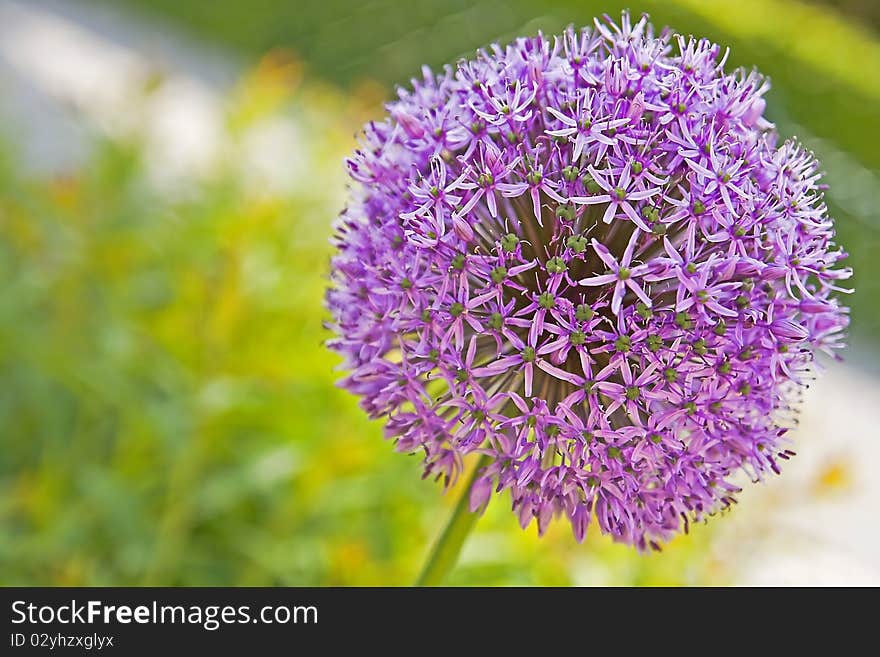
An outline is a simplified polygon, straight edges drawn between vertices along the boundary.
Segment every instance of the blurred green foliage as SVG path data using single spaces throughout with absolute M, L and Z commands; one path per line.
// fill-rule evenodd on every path
M 406 584 L 411 582 L 456 496 L 420 479 L 417 458 L 395 454 L 350 395 L 335 388 L 337 358 L 323 347 L 322 306 L 329 254 L 330 223 L 344 201 L 341 159 L 354 146 L 351 137 L 366 118 L 380 113 L 366 78 L 394 84 L 414 74 L 422 62 L 436 65 L 492 40 L 587 20 L 600 11 L 617 12 L 624 3 L 494 1 L 402 3 L 381 0 L 367 4 L 269 0 L 196 2 L 129 0 L 188 24 L 204 35 L 254 54 L 274 45 L 290 46 L 310 67 L 304 85 L 266 61 L 228 99 L 226 154 L 204 178 L 172 193 L 152 182 L 148 158 L 138 138 L 99 141 L 87 166 L 66 177 L 30 178 L 18 171 L 14 149 L 0 147 L 0 559 L 0 584 L 146 584 L 259 585 Z M 697 1 L 644 2 L 656 21 L 731 44 L 734 64 L 757 65 L 775 78 L 769 109 L 785 136 L 796 132 L 818 151 L 829 169 L 830 197 L 843 243 L 852 251 L 859 292 L 853 299 L 856 332 L 868 336 L 880 326 L 880 261 L 871 257 L 878 244 L 878 193 L 880 90 L 876 38 L 818 9 L 783 0 L 740 0 L 722 18 Z M 450 584 L 703 584 L 730 581 L 732 565 L 720 560 L 712 542 L 715 522 L 676 540 L 660 555 L 642 556 L 593 534 L 579 547 L 561 522 L 543 540 L 519 529 L 504 497 L 494 501 L 469 542 Z M 306 175 L 284 190 L 254 189 L 239 162 L 240 145 L 254 125 L 280 117 L 295 120 L 308 140 Z M 778 36 L 768 37 L 767 27 L 781 12 L 792 20 L 777 23 Z M 811 37 L 808 51 L 796 48 L 798 30 Z M 318 82 L 321 76 L 348 87 L 347 93 Z

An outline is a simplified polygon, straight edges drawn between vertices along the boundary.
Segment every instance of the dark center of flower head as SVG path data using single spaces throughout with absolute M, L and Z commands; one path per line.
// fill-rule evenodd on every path
M 844 274 L 825 219 L 814 159 L 791 142 L 777 148 L 759 129 L 763 84 L 758 74 L 726 75 L 716 66 L 713 45 L 692 39 L 681 52 L 664 32 L 657 40 L 627 18 L 623 25 L 586 40 L 574 29 L 554 48 L 540 37 L 485 51 L 456 71 L 422 82 L 391 105 L 389 123 L 369 125 L 351 170 L 359 190 L 341 223 L 329 303 L 338 337 L 333 343 L 354 370 L 346 385 L 362 397 L 371 413 L 389 418 L 389 432 L 405 450 L 424 452 L 428 473 L 453 481 L 465 456 L 478 449 L 492 456 L 492 486 L 512 491 L 515 508 L 544 522 L 556 511 L 571 518 L 578 538 L 593 511 L 603 532 L 643 547 L 666 539 L 681 520 L 675 509 L 690 508 L 694 517 L 732 501 L 722 481 L 741 468 L 772 471 L 792 387 L 808 369 L 813 349 L 837 347 L 847 318 L 831 296 Z M 720 122 L 712 107 L 732 107 Z M 571 70 L 590 71 L 588 86 Z M 639 70 L 638 84 L 621 71 Z

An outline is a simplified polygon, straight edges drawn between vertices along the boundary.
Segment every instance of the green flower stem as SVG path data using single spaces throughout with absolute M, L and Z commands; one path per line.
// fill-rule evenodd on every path
M 463 545 L 480 514 L 470 512 L 468 507 L 471 489 L 481 469 L 488 464 L 490 459 L 487 455 L 483 455 L 474 468 L 449 520 L 442 533 L 434 545 L 421 573 L 415 583 L 416 586 L 436 586 L 441 584 L 457 562 Z

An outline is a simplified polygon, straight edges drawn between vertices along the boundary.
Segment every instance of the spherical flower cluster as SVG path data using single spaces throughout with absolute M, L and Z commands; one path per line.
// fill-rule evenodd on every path
M 724 73 L 726 54 L 712 42 L 655 32 L 645 17 L 634 23 L 625 14 L 619 24 L 597 20 L 595 29 L 569 30 L 557 38 L 521 38 L 505 48 L 497 45 L 436 75 L 427 70 L 389 106 L 386 120 L 367 124 L 361 147 L 349 161 L 353 198 L 339 220 L 328 302 L 337 336 L 330 345 L 345 357 L 345 387 L 359 395 L 370 416 L 387 418 L 386 431 L 401 452 L 423 452 L 427 475 L 453 482 L 470 452 L 489 456 L 471 491 L 471 508 L 483 509 L 494 491 L 508 490 L 522 526 L 535 518 L 541 533 L 555 514 L 567 516 L 579 541 L 591 521 L 617 540 L 654 549 L 677 531 L 734 502 L 739 471 L 757 479 L 792 454 L 783 435 L 794 419 L 799 390 L 811 376 L 814 353 L 840 347 L 848 313 L 833 296 L 850 271 L 837 265 L 846 255 L 836 247 L 815 158 L 794 142 L 780 143 L 763 113 L 768 82 L 755 72 Z

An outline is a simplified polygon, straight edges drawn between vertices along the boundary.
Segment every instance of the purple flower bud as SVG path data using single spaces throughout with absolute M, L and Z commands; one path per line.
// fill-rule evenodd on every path
M 778 337 L 798 341 L 803 340 L 809 337 L 809 332 L 805 327 L 790 320 L 777 320 L 770 324 L 770 331 Z
M 390 104 L 386 120 L 369 124 L 348 167 L 354 193 L 339 221 L 328 301 L 336 336 L 329 345 L 340 353 L 350 374 L 341 384 L 359 396 L 370 417 L 383 418 L 398 450 L 424 454 L 426 475 L 453 482 L 469 453 L 491 456 L 470 492 L 471 509 L 483 509 L 495 491 L 509 491 L 522 526 L 536 520 L 541 533 L 556 515 L 569 518 L 577 541 L 584 539 L 591 517 L 604 534 L 646 550 L 733 502 L 740 471 L 759 478 L 790 456 L 784 431 L 815 354 L 841 348 L 849 315 L 834 299 L 848 275 L 822 197 L 818 162 L 794 140 L 781 143 L 763 115 L 768 82 L 756 72 L 725 72 L 715 43 L 655 31 L 645 17 L 633 23 L 625 13 L 619 25 L 598 21 L 594 29 L 568 30 L 557 39 L 525 38 L 478 52 L 476 58 L 419 79 Z
M 644 113 L 645 109 L 644 95 L 640 90 L 631 103 L 626 116 L 632 121 L 638 121 Z
M 590 514 L 587 508 L 583 505 L 577 505 L 571 515 L 571 522 L 572 528 L 575 538 L 578 542 L 582 542 L 585 538 L 590 519 Z
M 406 111 L 403 107 L 397 106 L 391 112 L 398 125 L 404 130 L 409 137 L 414 139 L 424 136 L 425 130 L 417 119 Z
M 744 125 L 748 127 L 754 127 L 762 116 L 766 106 L 766 102 L 763 98 L 759 97 L 752 103 L 743 115 L 742 120 Z
M 813 298 L 808 297 L 801 300 L 797 307 L 804 313 L 809 314 L 815 314 L 827 312 L 835 312 L 835 307 L 828 302 Z
M 475 512 L 482 512 L 488 503 L 492 492 L 493 484 L 492 477 L 484 476 L 477 479 L 474 483 L 470 491 L 469 506 L 470 511 Z
M 473 231 L 467 220 L 460 216 L 455 215 L 452 222 L 454 231 L 459 240 L 466 243 L 473 241 L 474 237 Z

